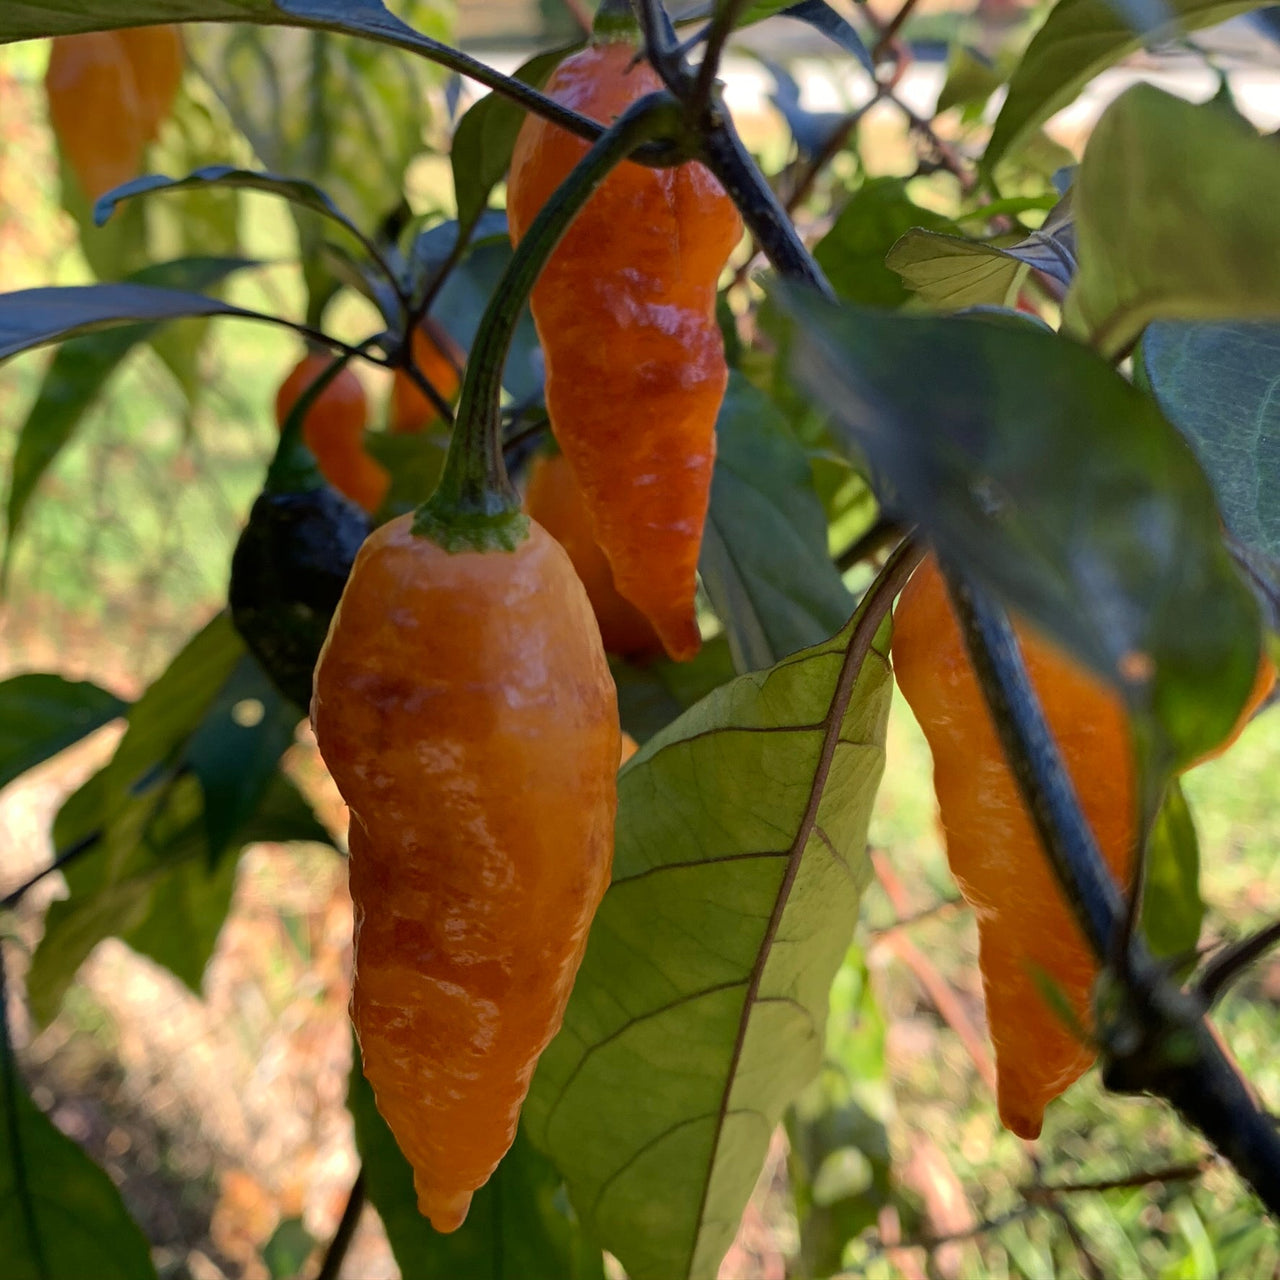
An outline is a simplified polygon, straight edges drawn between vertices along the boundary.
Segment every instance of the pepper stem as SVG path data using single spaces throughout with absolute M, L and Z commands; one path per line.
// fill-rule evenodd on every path
M 640 146 L 661 137 L 679 136 L 683 124 L 679 104 L 666 92 L 657 92 L 633 103 L 587 152 L 536 217 L 514 253 L 484 313 L 468 363 L 460 397 L 453 437 L 438 488 L 415 512 L 413 534 L 431 539 L 446 550 L 513 550 L 527 537 L 528 519 L 520 512 L 518 495 L 506 471 L 502 449 L 500 416 L 502 375 L 513 334 L 534 283 L 572 221 L 610 172 Z

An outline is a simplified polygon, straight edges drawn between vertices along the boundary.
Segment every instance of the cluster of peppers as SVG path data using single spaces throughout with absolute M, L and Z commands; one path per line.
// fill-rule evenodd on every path
M 353 1019 L 379 1108 L 413 1167 L 421 1210 L 441 1232 L 455 1229 L 511 1144 L 537 1059 L 560 1025 L 594 913 L 610 879 L 618 761 L 623 747 L 606 651 L 636 659 L 697 653 L 696 569 L 728 368 L 713 311 L 717 280 L 742 231 L 735 206 L 699 163 L 664 170 L 625 163 L 611 172 L 576 217 L 538 276 L 531 303 L 546 358 L 546 402 L 559 452 L 535 460 L 522 514 L 504 477 L 474 492 L 445 483 L 426 507 L 365 533 L 386 492 L 387 474 L 362 451 L 368 406 L 355 375 L 335 370 L 303 419 L 305 438 L 325 474 L 355 505 L 331 495 L 294 507 L 268 485 L 240 545 L 231 601 L 239 626 L 269 668 L 289 670 L 287 693 L 309 704 L 320 750 L 350 810 L 350 879 L 356 919 Z M 1047 981 L 1085 1028 L 1097 964 L 1062 900 L 1004 757 L 933 558 L 919 567 L 895 609 L 894 673 L 934 753 L 935 784 L 951 869 L 976 912 L 1002 1122 L 1019 1136 L 1036 1137 L 1046 1104 L 1089 1067 L 1095 1052 L 1044 995 Z M 1127 884 L 1135 855 L 1135 787 L 1126 714 L 1115 694 L 1038 636 L 1019 629 L 1027 664 L 1092 829 L 1116 878 Z M 564 61 L 545 88 L 550 97 L 606 124 L 661 85 L 629 42 L 601 40 Z M 514 150 L 507 201 L 511 237 L 518 243 L 587 148 L 561 127 L 528 117 Z M 301 528 L 328 569 L 287 583 L 254 570 Z M 414 336 L 419 367 L 447 399 L 458 388 L 457 364 L 424 334 Z M 391 428 L 420 430 L 435 411 L 403 374 L 396 377 Z M 265 610 L 309 582 L 289 643 L 266 638 Z M 280 389 L 279 419 L 329 365 L 329 356 L 309 354 Z M 1245 720 L 1271 688 L 1276 672 L 1265 659 Z

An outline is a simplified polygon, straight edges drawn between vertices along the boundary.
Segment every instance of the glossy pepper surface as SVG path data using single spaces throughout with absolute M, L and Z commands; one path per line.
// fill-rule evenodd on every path
M 581 492 L 563 454 L 537 456 L 530 470 L 524 505 L 530 516 L 541 525 L 564 547 L 584 586 L 596 618 L 606 652 L 635 659 L 654 658 L 663 652 L 662 643 L 644 615 L 617 591 L 608 561 L 597 543 Z
M 627 162 L 612 172 L 574 220 L 533 289 L 532 309 L 546 359 L 546 402 L 555 436 L 582 490 L 597 541 L 611 565 L 617 590 L 648 618 L 673 659 L 692 658 L 700 642 L 694 607 L 698 553 L 708 504 L 715 449 L 714 424 L 728 382 L 722 339 L 713 315 L 717 280 L 742 231 L 738 213 L 715 179 L 697 162 L 660 170 Z M 608 124 L 631 103 L 661 86 L 656 74 L 626 41 L 592 45 L 562 62 L 545 86 L 551 98 Z M 516 243 L 588 147 L 584 140 L 529 114 L 514 148 L 508 191 L 508 219 Z
M 428 320 L 414 331 L 412 343 L 413 359 L 420 373 L 445 401 L 451 401 L 458 392 L 463 364 L 463 355 L 447 333 L 432 321 Z M 404 434 L 422 431 L 440 417 L 438 409 L 403 369 L 396 369 L 393 380 L 388 425 L 393 433 Z
M 348 367 L 340 371 L 312 404 L 303 423 L 303 438 L 315 456 L 321 471 L 333 487 L 370 513 L 378 509 L 386 495 L 391 479 L 386 469 L 364 450 L 364 433 L 368 419 L 368 399 L 357 375 Z M 277 424 L 283 427 L 289 413 L 310 385 L 328 368 L 333 358 L 327 353 L 309 352 L 287 376 L 277 392 L 275 407 Z
M 536 1060 L 561 1023 L 593 915 L 610 879 L 620 737 L 616 696 L 585 594 L 562 548 L 535 524 L 514 552 L 447 551 L 412 533 L 408 515 L 375 530 L 358 557 L 318 664 L 311 712 L 321 753 L 350 809 L 350 879 L 355 912 L 355 975 L 351 1013 L 380 1110 L 413 1168 L 420 1208 L 438 1230 L 454 1230 L 512 1141 Z
M 1037 986 L 1037 972 L 1058 988 L 1081 1027 L 1090 1025 L 1090 993 L 1099 969 L 1057 885 L 1002 751 L 936 561 L 929 556 L 904 588 L 894 613 L 893 664 L 898 685 L 925 733 L 934 760 L 934 784 L 951 870 L 977 918 L 988 1022 L 995 1052 L 1000 1118 L 1006 1127 L 1025 1139 L 1040 1133 L 1045 1106 L 1091 1066 L 1095 1052 L 1077 1039 Z M 1099 847 L 1116 880 L 1127 886 L 1132 874 L 1136 835 L 1135 782 L 1127 717 L 1121 700 L 1109 687 L 1026 626 L 1015 625 L 1028 671 Z M 1275 667 L 1264 657 L 1251 697 L 1233 733 L 1216 750 L 1224 751 L 1274 685 Z

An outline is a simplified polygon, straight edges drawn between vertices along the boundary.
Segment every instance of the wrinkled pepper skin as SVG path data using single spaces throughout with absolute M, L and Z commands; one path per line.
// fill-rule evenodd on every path
M 413 360 L 419 371 L 445 401 L 452 401 L 459 390 L 464 357 L 447 333 L 432 321 L 427 320 L 414 331 L 412 342 Z M 397 434 L 409 434 L 423 431 L 439 419 L 438 409 L 421 391 L 405 371 L 396 368 L 393 379 L 388 419 L 389 430 Z
M 303 436 L 325 478 L 339 491 L 370 513 L 378 510 L 390 486 L 390 473 L 364 450 L 364 433 L 368 419 L 368 400 L 360 380 L 350 367 L 345 368 L 328 384 L 310 408 L 303 423 Z M 326 352 L 308 352 L 287 376 L 276 393 L 275 412 L 278 426 L 283 428 L 291 410 L 307 389 L 329 366 L 333 358 Z
M 233 554 L 228 598 L 234 626 L 277 688 L 305 713 L 311 703 L 313 671 L 358 550 L 372 528 L 370 518 L 357 506 L 327 486 L 303 493 L 263 493 L 257 498 Z
M 545 528 L 565 549 L 586 590 L 598 624 L 606 653 L 641 661 L 661 656 L 664 646 L 644 615 L 617 591 L 608 561 L 596 541 L 583 498 L 564 454 L 537 456 L 530 470 L 524 507 L 532 518 Z
M 45 85 L 50 122 L 67 163 L 90 202 L 111 189 L 140 175 L 146 140 L 143 111 L 133 70 L 120 41 L 113 32 L 93 32 L 53 38 Z
M 1044 1107 L 1089 1068 L 1095 1056 L 1048 1003 L 1036 981 L 1037 970 L 1059 990 L 1081 1026 L 1091 1026 L 1090 994 L 1099 969 L 1057 885 L 1002 751 L 935 559 L 929 556 L 904 588 L 894 613 L 893 664 L 898 686 L 924 731 L 934 760 L 934 784 L 951 870 L 977 918 L 988 1022 L 996 1059 L 998 1104 L 1002 1124 L 1020 1137 L 1033 1140 L 1041 1131 Z M 1116 879 L 1127 887 L 1132 876 L 1136 839 L 1135 777 L 1126 712 L 1118 696 L 1093 675 L 1025 626 L 1015 625 L 1028 671 L 1102 854 Z M 1254 690 L 1234 732 L 1216 750 L 1226 750 L 1274 684 L 1275 668 L 1264 658 Z
M 714 426 L 728 379 L 722 340 L 714 315 L 717 280 L 741 233 L 740 215 L 714 178 L 697 162 L 661 171 L 626 162 L 611 173 L 575 219 L 533 288 L 531 305 L 546 360 L 546 400 L 553 431 L 583 492 L 597 541 L 610 562 L 617 589 L 649 619 L 672 658 L 692 658 L 701 643 L 694 608 L 698 554 L 709 498 L 715 450 Z M 544 89 L 552 98 L 604 123 L 612 122 L 630 103 L 661 86 L 657 76 L 626 41 L 591 46 L 561 62 Z M 518 241 L 587 148 L 586 142 L 530 114 L 518 134 L 508 182 L 508 219 L 513 242 Z
M 413 534 L 407 515 L 378 528 L 360 552 L 318 664 L 311 715 L 322 755 L 350 809 L 350 882 L 355 911 L 355 971 L 352 1011 L 365 1067 L 381 1112 L 412 1166 L 421 1210 L 439 1231 L 453 1231 L 511 1143 L 537 1059 L 560 1025 L 592 919 L 610 878 L 620 740 L 616 695 L 585 594 L 562 548 L 536 524 L 515 552 L 448 552 Z

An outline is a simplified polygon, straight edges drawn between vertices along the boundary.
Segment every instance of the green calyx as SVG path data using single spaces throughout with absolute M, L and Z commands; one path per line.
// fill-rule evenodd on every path
M 622 40 L 639 41 L 640 29 L 629 0 L 602 0 L 592 24 L 591 43 L 596 44 L 612 43 Z
M 416 510 L 410 530 L 414 536 L 428 539 L 451 554 L 466 552 L 513 552 L 529 537 L 530 518 L 518 510 L 503 510 L 495 513 L 469 512 L 454 510 L 439 515 L 428 502 Z

